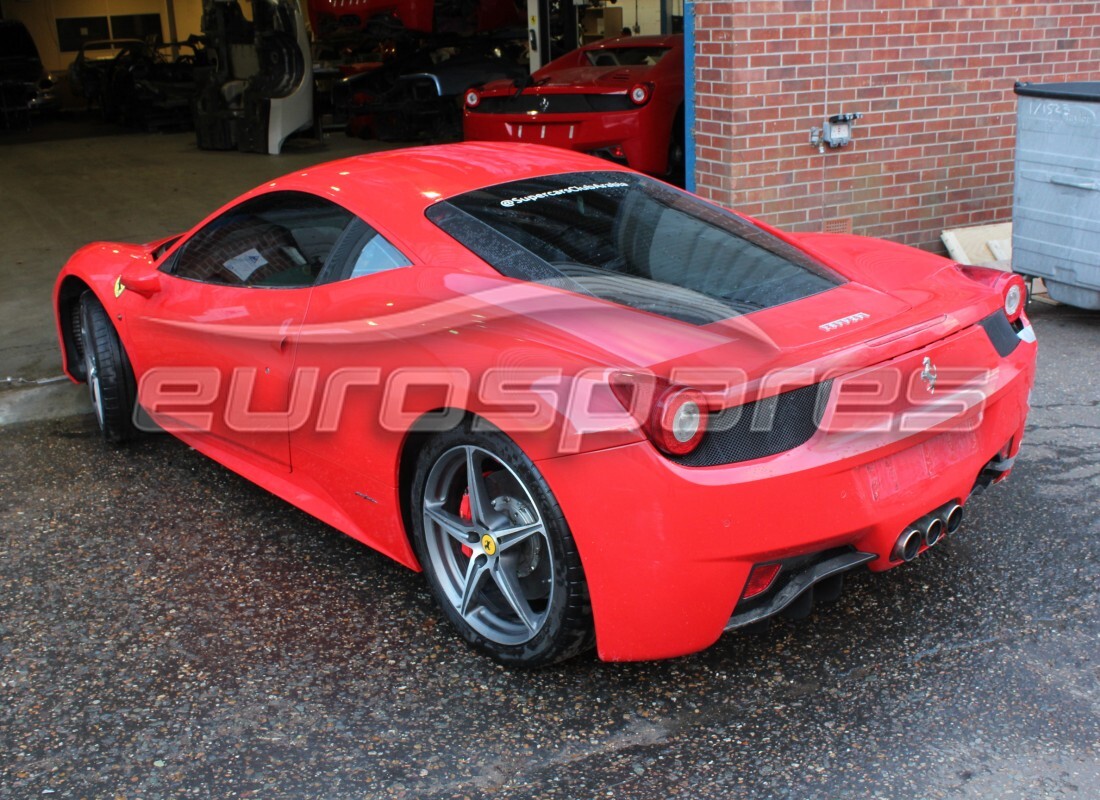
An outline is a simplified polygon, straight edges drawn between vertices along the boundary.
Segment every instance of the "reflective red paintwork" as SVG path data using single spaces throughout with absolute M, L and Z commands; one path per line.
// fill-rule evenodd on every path
M 755 564 L 843 547 L 874 554 L 874 571 L 898 566 L 890 555 L 897 535 L 913 520 L 947 502 L 965 503 L 987 463 L 1014 457 L 1020 445 L 1034 373 L 1035 343 L 1025 316 L 1016 325 L 1011 353 L 1002 357 L 979 322 L 999 313 L 1003 299 L 990 282 L 930 253 L 854 236 L 778 234 L 848 278 L 843 285 L 799 301 L 700 327 L 559 289 L 504 277 L 425 218 L 425 210 L 439 200 L 492 184 L 540 175 L 617 167 L 583 155 L 546 147 L 481 143 L 393 151 L 324 164 L 276 180 L 241 198 L 287 188 L 326 197 L 366 220 L 409 257 L 414 266 L 315 287 L 282 290 L 235 288 L 183 280 L 157 270 L 189 236 L 148 245 L 92 244 L 75 254 L 60 274 L 54 293 L 66 370 L 75 381 L 82 377 L 72 336 L 72 303 L 85 289 L 95 293 L 115 323 L 140 382 L 165 367 L 192 368 L 217 377 L 223 389 L 247 377 L 247 408 L 228 409 L 225 391 L 210 400 L 211 427 L 175 431 L 181 439 L 279 496 L 412 568 L 417 568 L 401 506 L 408 481 L 401 462 L 409 431 L 421 416 L 448 404 L 480 416 L 502 429 L 535 461 L 563 510 L 581 555 L 591 597 L 600 657 L 617 660 L 670 657 L 707 647 L 723 633 Z M 661 454 L 638 427 L 625 424 L 605 377 L 617 372 L 648 372 L 663 380 L 692 372 L 736 371 L 736 386 L 700 387 L 712 410 L 761 399 L 829 378 L 832 382 L 821 427 L 806 443 L 772 456 L 721 466 L 687 468 Z M 291 412 L 308 385 L 329 387 L 343 380 L 344 404 L 330 407 L 322 395 L 311 395 L 300 420 Z M 407 391 L 397 409 L 386 407 L 385 387 L 416 384 L 416 374 L 430 374 L 436 391 Z M 277 428 L 258 432 L 226 423 L 232 413 L 270 414 Z M 853 399 L 893 380 L 902 387 L 868 410 Z M 165 407 L 153 415 L 162 423 L 178 422 L 180 408 Z M 928 392 L 929 363 L 937 364 L 942 383 Z M 952 372 L 981 374 L 952 386 L 945 378 Z M 620 414 L 600 417 L 601 405 Z
M 477 108 L 466 107 L 464 114 L 464 138 L 468 141 L 509 141 L 541 144 L 601 155 L 652 175 L 665 176 L 677 172 L 677 165 L 669 162 L 682 160 L 684 58 L 681 35 L 627 37 L 590 44 L 557 59 L 532 74 L 532 83 L 520 92 L 513 81 L 494 81 L 479 90 L 481 101 Z M 582 97 L 591 95 L 622 98 L 623 102 L 618 110 L 555 110 L 556 101 L 568 96 Z M 616 53 L 638 48 L 665 49 L 665 54 L 652 66 L 616 63 Z M 638 85 L 648 91 L 648 98 L 642 106 L 631 103 L 628 93 Z M 513 110 L 520 98 L 547 99 L 545 112 L 536 102 L 530 109 Z M 486 109 L 493 101 L 499 101 L 500 110 Z M 601 57 L 609 61 L 605 66 L 598 63 Z

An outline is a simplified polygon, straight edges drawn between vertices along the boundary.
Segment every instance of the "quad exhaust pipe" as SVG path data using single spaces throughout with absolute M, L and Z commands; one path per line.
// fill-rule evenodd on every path
M 947 505 L 943 516 L 945 528 L 945 532 L 950 535 L 958 531 L 962 524 L 964 514 L 962 506 L 957 503 L 952 502 Z
M 931 547 L 938 543 L 945 534 L 954 534 L 961 526 L 964 515 L 962 505 L 953 501 L 920 518 L 906 527 L 895 541 L 892 553 L 893 559 L 905 562 L 913 560 L 921 551 L 922 547 Z
M 898 538 L 895 544 L 893 554 L 895 559 L 907 562 L 913 560 L 919 553 L 921 548 L 922 540 L 921 532 L 916 527 L 909 527 Z
M 921 531 L 922 539 L 925 545 L 929 547 L 934 546 L 941 538 L 945 529 L 945 523 L 940 517 L 931 514 L 923 517 L 917 523 Z

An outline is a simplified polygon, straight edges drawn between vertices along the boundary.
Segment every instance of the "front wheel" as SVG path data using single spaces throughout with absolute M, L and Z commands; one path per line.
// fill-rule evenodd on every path
M 587 588 L 577 549 L 558 504 L 538 470 L 517 445 L 501 433 L 475 431 L 468 424 L 430 440 L 419 457 L 413 488 L 414 546 L 436 601 L 465 640 L 503 664 L 533 667 L 563 661 L 591 647 L 594 641 Z
M 84 293 L 80 301 L 80 334 L 85 373 L 91 401 L 102 436 L 109 442 L 120 443 L 133 437 L 137 431 L 133 421 L 136 394 L 134 378 L 124 349 L 105 309 L 91 291 Z

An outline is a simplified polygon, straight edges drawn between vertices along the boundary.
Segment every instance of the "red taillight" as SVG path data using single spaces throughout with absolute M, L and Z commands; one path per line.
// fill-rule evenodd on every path
M 633 86 L 629 93 L 630 100 L 637 106 L 642 106 L 648 102 L 652 93 L 652 84 L 646 83 L 638 83 Z
M 678 386 L 671 386 L 658 396 L 649 417 L 646 432 L 657 447 L 669 455 L 684 455 L 694 450 L 702 439 L 706 429 L 706 404 L 702 393 L 694 389 Z
M 479 92 L 475 89 L 469 89 L 465 94 L 464 100 L 467 108 L 475 108 L 480 104 L 481 96 Z
M 658 449 L 669 455 L 684 455 L 694 450 L 700 443 L 706 431 L 708 406 L 704 394 L 698 390 L 680 385 L 671 385 L 651 375 L 628 373 L 618 373 L 610 382 L 611 389 L 624 408 L 639 422 L 645 434 Z
M 1011 323 L 1020 318 L 1027 300 L 1027 290 L 1025 281 L 1020 275 L 989 268 L 966 265 L 959 265 L 960 270 L 971 279 L 978 281 L 992 288 L 1001 295 L 1003 311 Z
M 764 592 L 771 586 L 781 569 L 781 564 L 775 563 L 771 564 L 756 564 L 750 574 L 741 598 L 743 600 L 756 596 Z
M 1020 317 L 1027 299 L 1027 290 L 1026 285 L 1022 277 L 1016 274 L 1006 274 L 1006 280 L 1002 280 L 1002 294 L 1004 311 L 1010 322 L 1014 322 Z

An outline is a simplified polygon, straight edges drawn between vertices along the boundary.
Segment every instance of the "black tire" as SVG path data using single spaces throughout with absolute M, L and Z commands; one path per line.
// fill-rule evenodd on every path
M 80 302 L 80 333 L 85 366 L 85 376 L 99 428 L 105 440 L 112 443 L 119 443 L 132 439 L 138 433 L 133 420 L 136 392 L 134 377 L 124 349 L 105 309 L 91 291 L 83 293 Z
M 413 544 L 436 602 L 464 640 L 500 663 L 511 666 L 538 667 L 566 660 L 591 648 L 595 642 L 588 591 L 579 554 L 560 507 L 535 465 L 513 441 L 498 431 L 477 430 L 469 422 L 429 440 L 419 454 L 411 494 Z M 469 474 L 482 476 L 470 486 Z

